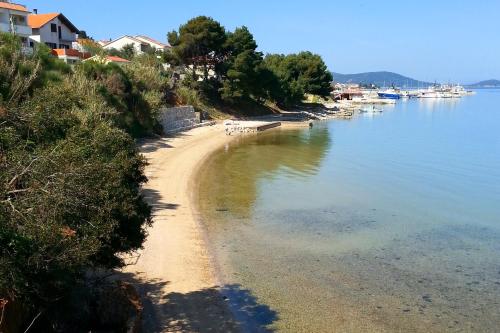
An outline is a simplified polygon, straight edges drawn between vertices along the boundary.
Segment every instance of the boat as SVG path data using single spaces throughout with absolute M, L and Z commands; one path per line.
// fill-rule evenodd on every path
M 401 96 L 400 92 L 399 92 L 394 89 L 389 89 L 382 91 L 378 92 L 378 94 L 379 98 L 386 99 L 400 99 L 401 97 Z
M 455 98 L 456 96 L 449 92 L 443 92 L 445 93 L 441 93 L 441 98 Z
M 421 95 L 420 93 L 419 98 L 440 98 L 441 96 L 438 92 L 432 91 L 423 91 L 425 92 L 421 92 Z
M 418 96 L 420 98 L 441 98 L 442 96 L 442 94 L 440 92 L 436 91 L 436 87 L 429 87 L 429 88 L 425 90 L 421 90 Z

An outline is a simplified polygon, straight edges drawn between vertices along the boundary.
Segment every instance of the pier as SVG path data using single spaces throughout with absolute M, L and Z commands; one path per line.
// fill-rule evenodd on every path
M 225 120 L 224 125 L 226 134 L 229 135 L 241 133 L 255 133 L 267 130 L 273 128 L 281 126 L 281 122 L 277 121 L 255 121 L 233 120 Z

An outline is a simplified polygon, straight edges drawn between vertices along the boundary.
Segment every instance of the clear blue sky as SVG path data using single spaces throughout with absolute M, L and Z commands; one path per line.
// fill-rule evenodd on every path
M 199 15 L 208 15 L 219 21 L 229 30 L 244 24 L 251 29 L 262 52 L 285 53 L 309 50 L 322 55 L 331 70 L 342 73 L 352 73 L 381 70 L 389 70 L 426 81 L 458 81 L 467 83 L 490 78 L 500 79 L 500 0 L 467 0 L 358 1 L 350 0 L 337 1 L 317 0 L 187 0 L 175 1 L 165 0 L 118 1 L 88 0 L 83 1 L 65 0 L 19 0 L 31 9 L 37 8 L 40 13 L 57 11 L 65 14 L 77 27 L 96 39 L 109 39 L 125 34 L 145 34 L 165 42 L 167 32 L 175 29 L 190 18 Z

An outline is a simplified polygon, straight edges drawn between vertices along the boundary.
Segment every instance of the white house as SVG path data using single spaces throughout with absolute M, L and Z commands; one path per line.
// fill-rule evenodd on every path
M 51 13 L 49 14 L 33 14 L 28 16 L 28 23 L 32 30 L 32 34 L 30 38 L 32 40 L 39 43 L 43 43 L 54 49 L 71 49 L 72 43 L 76 41 L 76 36 L 79 31 L 62 13 Z
M 170 47 L 170 45 L 160 42 L 147 36 L 140 35 L 136 35 L 135 38 L 142 41 L 146 43 L 152 48 L 159 51 L 167 51 Z
M 24 46 L 29 46 L 29 38 L 32 34 L 32 30 L 28 23 L 28 18 L 29 12 L 25 6 L 13 3 L 0 1 L 0 31 L 13 33 L 19 36 L 23 42 Z
M 104 45 L 103 48 L 107 50 L 115 49 L 118 50 L 122 50 L 125 46 L 130 45 L 134 47 L 136 54 L 141 54 L 145 52 L 148 46 L 148 44 L 136 38 L 131 36 L 126 35 L 111 41 Z
M 103 48 L 108 50 L 113 49 L 119 50 L 123 49 L 127 45 L 133 45 L 135 50 L 136 54 L 141 54 L 145 52 L 148 48 L 152 48 L 156 50 L 159 50 L 163 51 L 167 50 L 170 46 L 166 44 L 160 42 L 146 36 L 130 36 L 126 35 L 121 37 L 104 44 Z

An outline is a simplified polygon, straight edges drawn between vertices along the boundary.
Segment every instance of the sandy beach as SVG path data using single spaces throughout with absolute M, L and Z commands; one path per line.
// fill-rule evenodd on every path
M 194 176 L 201 163 L 214 151 L 230 141 L 233 137 L 225 135 L 222 124 L 190 130 L 171 138 L 152 139 L 142 143 L 140 149 L 149 163 L 145 171 L 149 181 L 145 186 L 143 193 L 153 209 L 153 223 L 143 249 L 135 256 L 128 260 L 130 264 L 124 270 L 125 279 L 133 283 L 143 298 L 144 306 L 144 332 L 198 332 L 202 331 L 221 332 L 238 331 L 237 326 L 218 290 L 217 281 L 202 228 L 197 218 L 192 202 Z

